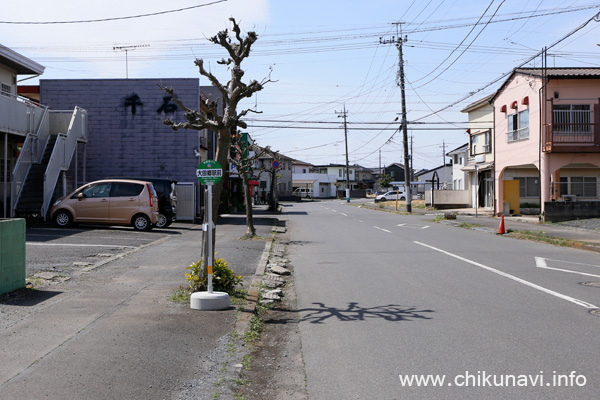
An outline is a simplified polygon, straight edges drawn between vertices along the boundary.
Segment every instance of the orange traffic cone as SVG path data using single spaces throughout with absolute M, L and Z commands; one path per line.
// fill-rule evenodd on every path
M 504 215 L 502 215 L 500 224 L 498 234 L 506 234 L 505 227 L 504 219 Z

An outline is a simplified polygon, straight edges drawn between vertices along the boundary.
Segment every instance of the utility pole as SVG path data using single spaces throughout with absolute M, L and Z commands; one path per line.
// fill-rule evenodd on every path
M 414 153 L 413 152 L 413 141 L 414 135 L 411 135 L 410 138 L 410 169 L 409 167 L 410 175 L 410 180 L 411 182 L 414 181 L 414 177 L 413 158 Z
M 343 112 L 336 112 L 336 114 L 344 119 L 344 127 L 345 145 L 346 173 L 346 201 L 350 203 L 350 195 L 349 172 L 349 167 L 348 152 L 347 129 L 347 112 L 344 105 Z
M 442 154 L 443 158 L 442 159 L 443 161 L 442 166 L 442 170 L 444 174 L 444 178 L 443 179 L 446 184 L 446 162 L 445 160 L 446 156 L 445 151 L 446 145 L 445 147 L 445 142 L 443 139 L 442 150 L 443 150 Z
M 384 40 L 380 37 L 380 44 L 396 43 L 399 54 L 399 71 L 398 75 L 401 92 L 401 102 L 402 108 L 400 129 L 402 130 L 403 138 L 405 179 L 406 201 L 406 209 L 408 213 L 412 213 L 412 190 L 411 186 L 409 164 L 410 164 L 409 157 L 406 108 L 405 89 L 405 82 L 403 62 L 403 43 L 407 40 L 402 38 L 401 28 L 402 22 L 397 22 L 393 25 L 396 25 L 397 33 L 397 38 L 392 36 L 391 40 Z

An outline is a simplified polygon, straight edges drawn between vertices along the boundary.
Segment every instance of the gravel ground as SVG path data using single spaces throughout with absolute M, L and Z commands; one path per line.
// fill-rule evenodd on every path
M 600 218 L 596 218 L 594 219 L 583 219 L 570 221 L 560 222 L 556 224 L 558 225 L 565 226 L 590 230 L 596 231 L 600 231 Z

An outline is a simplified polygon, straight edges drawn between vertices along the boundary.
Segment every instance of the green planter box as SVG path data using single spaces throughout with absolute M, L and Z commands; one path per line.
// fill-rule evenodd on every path
M 0 219 L 0 294 L 7 293 L 25 287 L 26 281 L 26 225 L 24 219 Z

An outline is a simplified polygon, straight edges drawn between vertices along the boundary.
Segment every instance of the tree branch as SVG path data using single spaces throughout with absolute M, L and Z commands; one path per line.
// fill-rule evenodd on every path
M 215 76 L 204 68 L 204 60 L 200 59 L 195 59 L 195 65 L 198 66 L 200 74 L 208 78 L 212 84 L 214 86 L 218 89 L 226 102 L 229 98 L 229 94 L 227 90 L 218 80 Z

